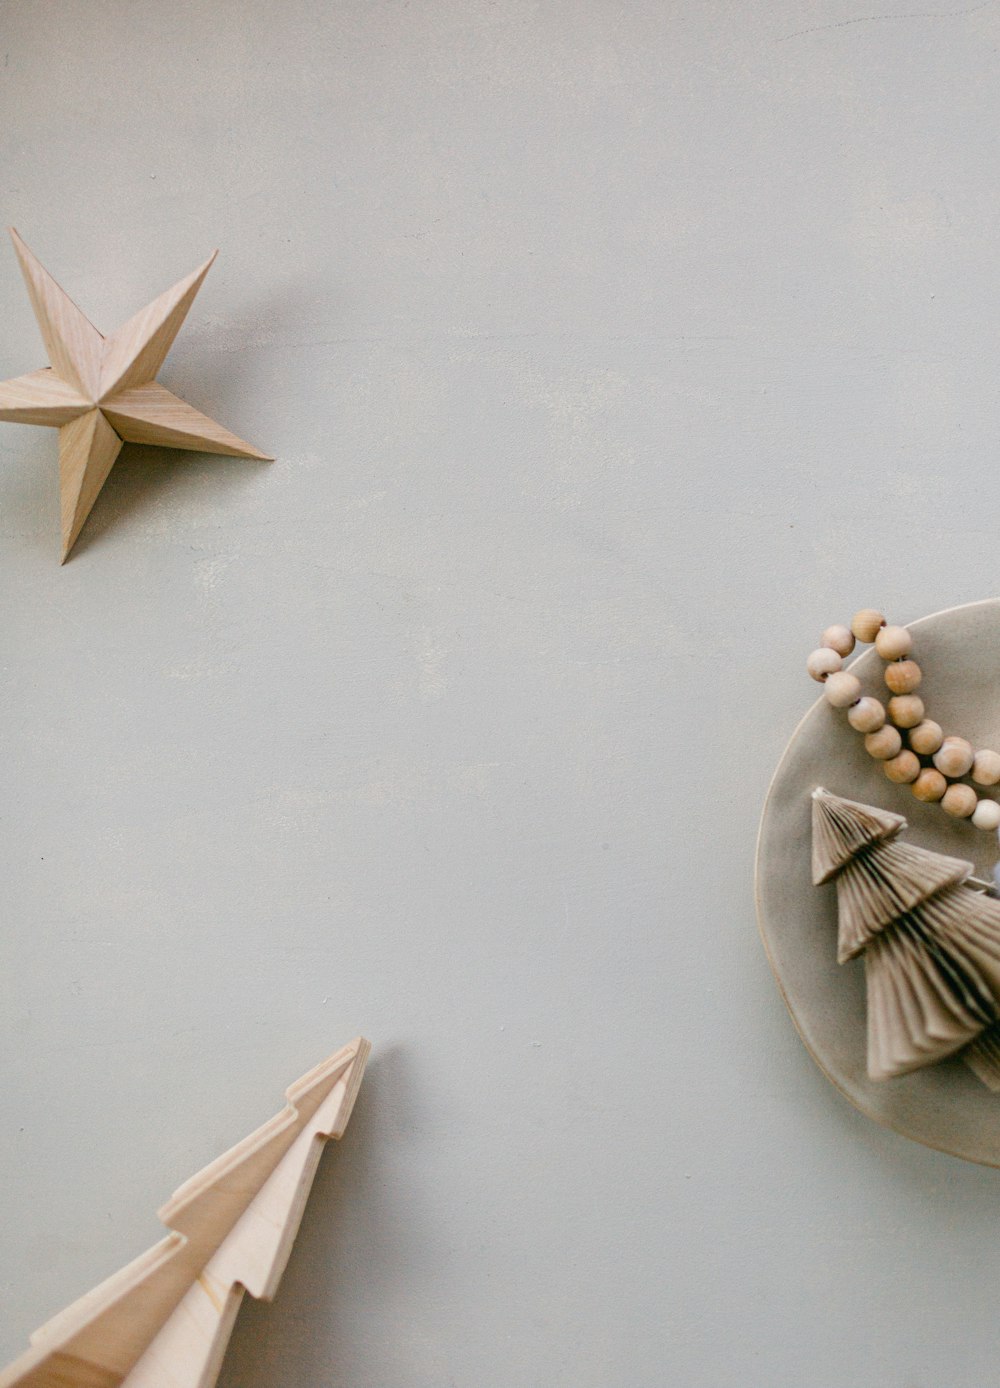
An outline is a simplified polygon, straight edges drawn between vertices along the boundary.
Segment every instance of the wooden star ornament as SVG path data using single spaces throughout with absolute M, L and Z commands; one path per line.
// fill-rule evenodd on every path
M 125 441 L 268 461 L 269 456 L 252 447 L 163 387 L 155 378 L 217 253 L 154 301 L 105 339 L 41 265 L 12 227 L 10 231 L 51 366 L 0 383 L 0 420 L 58 427 L 62 545 L 61 562 L 65 562 Z

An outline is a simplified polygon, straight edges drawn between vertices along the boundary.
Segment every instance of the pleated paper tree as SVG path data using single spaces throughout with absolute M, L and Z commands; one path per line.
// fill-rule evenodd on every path
M 813 792 L 812 869 L 816 885 L 836 878 L 838 913 L 838 963 L 864 955 L 866 976 L 868 1074 L 874 1081 L 902 1075 L 957 1054 L 990 1089 L 1000 1090 L 1000 902 L 967 882 L 973 864 L 896 841 L 907 820 L 898 814 L 847 800 L 820 788 Z
M 156 1245 L 36 1331 L 30 1349 L 0 1374 L 0 1388 L 209 1388 L 215 1384 L 244 1291 L 264 1300 L 273 1296 L 289 1256 L 325 1140 L 340 1137 L 348 1121 L 370 1047 L 359 1037 L 291 1086 L 285 1109 L 182 1186 L 159 1213 L 171 1232 Z

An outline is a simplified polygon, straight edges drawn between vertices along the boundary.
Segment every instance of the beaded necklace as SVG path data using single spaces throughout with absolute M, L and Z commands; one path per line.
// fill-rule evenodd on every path
M 949 816 L 969 819 L 980 830 L 1000 829 L 1000 802 L 979 796 L 973 786 L 960 780 L 968 775 L 978 786 L 990 787 L 1000 783 L 1000 754 L 990 749 L 975 750 L 965 738 L 945 735 L 940 725 L 925 716 L 924 701 L 915 693 L 923 678 L 919 665 L 911 658 L 912 636 L 905 627 L 888 625 L 884 616 L 871 608 L 856 612 L 849 627 L 837 624 L 824 630 L 820 646 L 809 655 L 806 665 L 810 677 L 824 685 L 825 696 L 833 707 L 846 710 L 848 723 L 863 736 L 868 755 L 882 763 L 884 773 L 894 784 L 909 785 L 912 794 L 922 802 L 937 802 Z M 841 666 L 854 649 L 856 642 L 872 644 L 886 663 L 884 678 L 891 695 L 886 706 L 877 698 L 863 695 L 859 678 Z

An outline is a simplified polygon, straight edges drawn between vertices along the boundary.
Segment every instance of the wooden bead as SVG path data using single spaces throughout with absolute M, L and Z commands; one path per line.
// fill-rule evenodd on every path
M 941 800 L 941 807 L 950 815 L 960 818 L 966 818 L 972 815 L 978 805 L 978 798 L 973 788 L 964 784 L 954 784 L 949 786 Z
M 971 772 L 972 778 L 978 785 L 989 786 L 996 785 L 1000 780 L 1000 754 L 992 750 L 982 749 L 975 754 Z
M 895 756 L 883 762 L 883 770 L 888 779 L 897 784 L 906 784 L 914 782 L 921 773 L 921 765 L 919 759 L 912 751 L 902 750 Z
M 885 761 L 897 756 L 902 747 L 902 739 L 898 730 L 890 724 L 886 724 L 879 729 L 868 734 L 865 738 L 865 749 L 875 759 Z
M 919 666 L 915 661 L 907 659 L 894 662 L 886 666 L 884 676 L 886 684 L 893 694 L 901 695 L 913 692 L 921 684 L 922 674 Z
M 933 757 L 935 767 L 946 776 L 952 779 L 966 775 L 973 763 L 975 753 L 970 743 L 960 737 L 947 737 Z
M 825 682 L 825 693 L 828 700 L 833 707 L 840 708 L 846 708 L 857 702 L 861 695 L 861 684 L 857 677 L 847 671 L 837 671 L 828 676 Z
M 909 655 L 912 648 L 912 638 L 908 630 L 901 626 L 884 626 L 878 631 L 874 643 L 878 654 L 886 661 L 894 661 Z
M 910 747 L 917 753 L 921 755 L 932 755 L 939 750 L 944 740 L 943 730 L 938 723 L 928 719 L 924 720 L 910 731 L 908 737 Z
M 922 700 L 917 695 L 905 694 L 892 697 L 888 703 L 888 713 L 894 724 L 900 728 L 909 729 L 916 727 L 924 718 L 925 708 Z
M 855 730 L 864 733 L 876 731 L 883 726 L 886 720 L 886 714 L 885 709 L 879 700 L 869 696 L 865 696 L 848 709 L 847 717 L 850 724 Z
M 819 682 L 824 682 L 830 674 L 840 670 L 843 662 L 841 656 L 830 648 L 821 647 L 813 651 L 807 659 L 806 668 L 811 678 Z
M 833 650 L 844 659 L 851 654 L 855 646 L 855 638 L 849 628 L 843 625 L 834 625 L 827 628 L 822 635 L 820 645 Z
M 880 629 L 886 625 L 884 616 L 879 612 L 873 609 L 862 609 L 854 615 L 851 624 L 851 630 L 856 639 L 864 643 L 870 643 L 874 641 Z
M 910 789 L 913 795 L 919 800 L 926 803 L 931 803 L 941 800 L 948 788 L 948 784 L 944 776 L 934 768 L 925 768 L 911 784 Z
M 995 830 L 1000 828 L 1000 803 L 986 799 L 979 799 L 972 816 L 972 822 L 978 828 L 986 830 Z

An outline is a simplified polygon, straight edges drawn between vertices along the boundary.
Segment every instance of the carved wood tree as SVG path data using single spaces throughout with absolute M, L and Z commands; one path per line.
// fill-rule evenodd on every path
M 0 1388 L 209 1388 L 215 1384 L 244 1291 L 264 1300 L 273 1297 L 291 1250 L 325 1140 L 341 1136 L 350 1116 L 370 1047 L 359 1037 L 290 1086 L 287 1107 L 183 1185 L 158 1213 L 170 1231 L 163 1240 L 34 1332 L 31 1348 L 0 1374 Z

